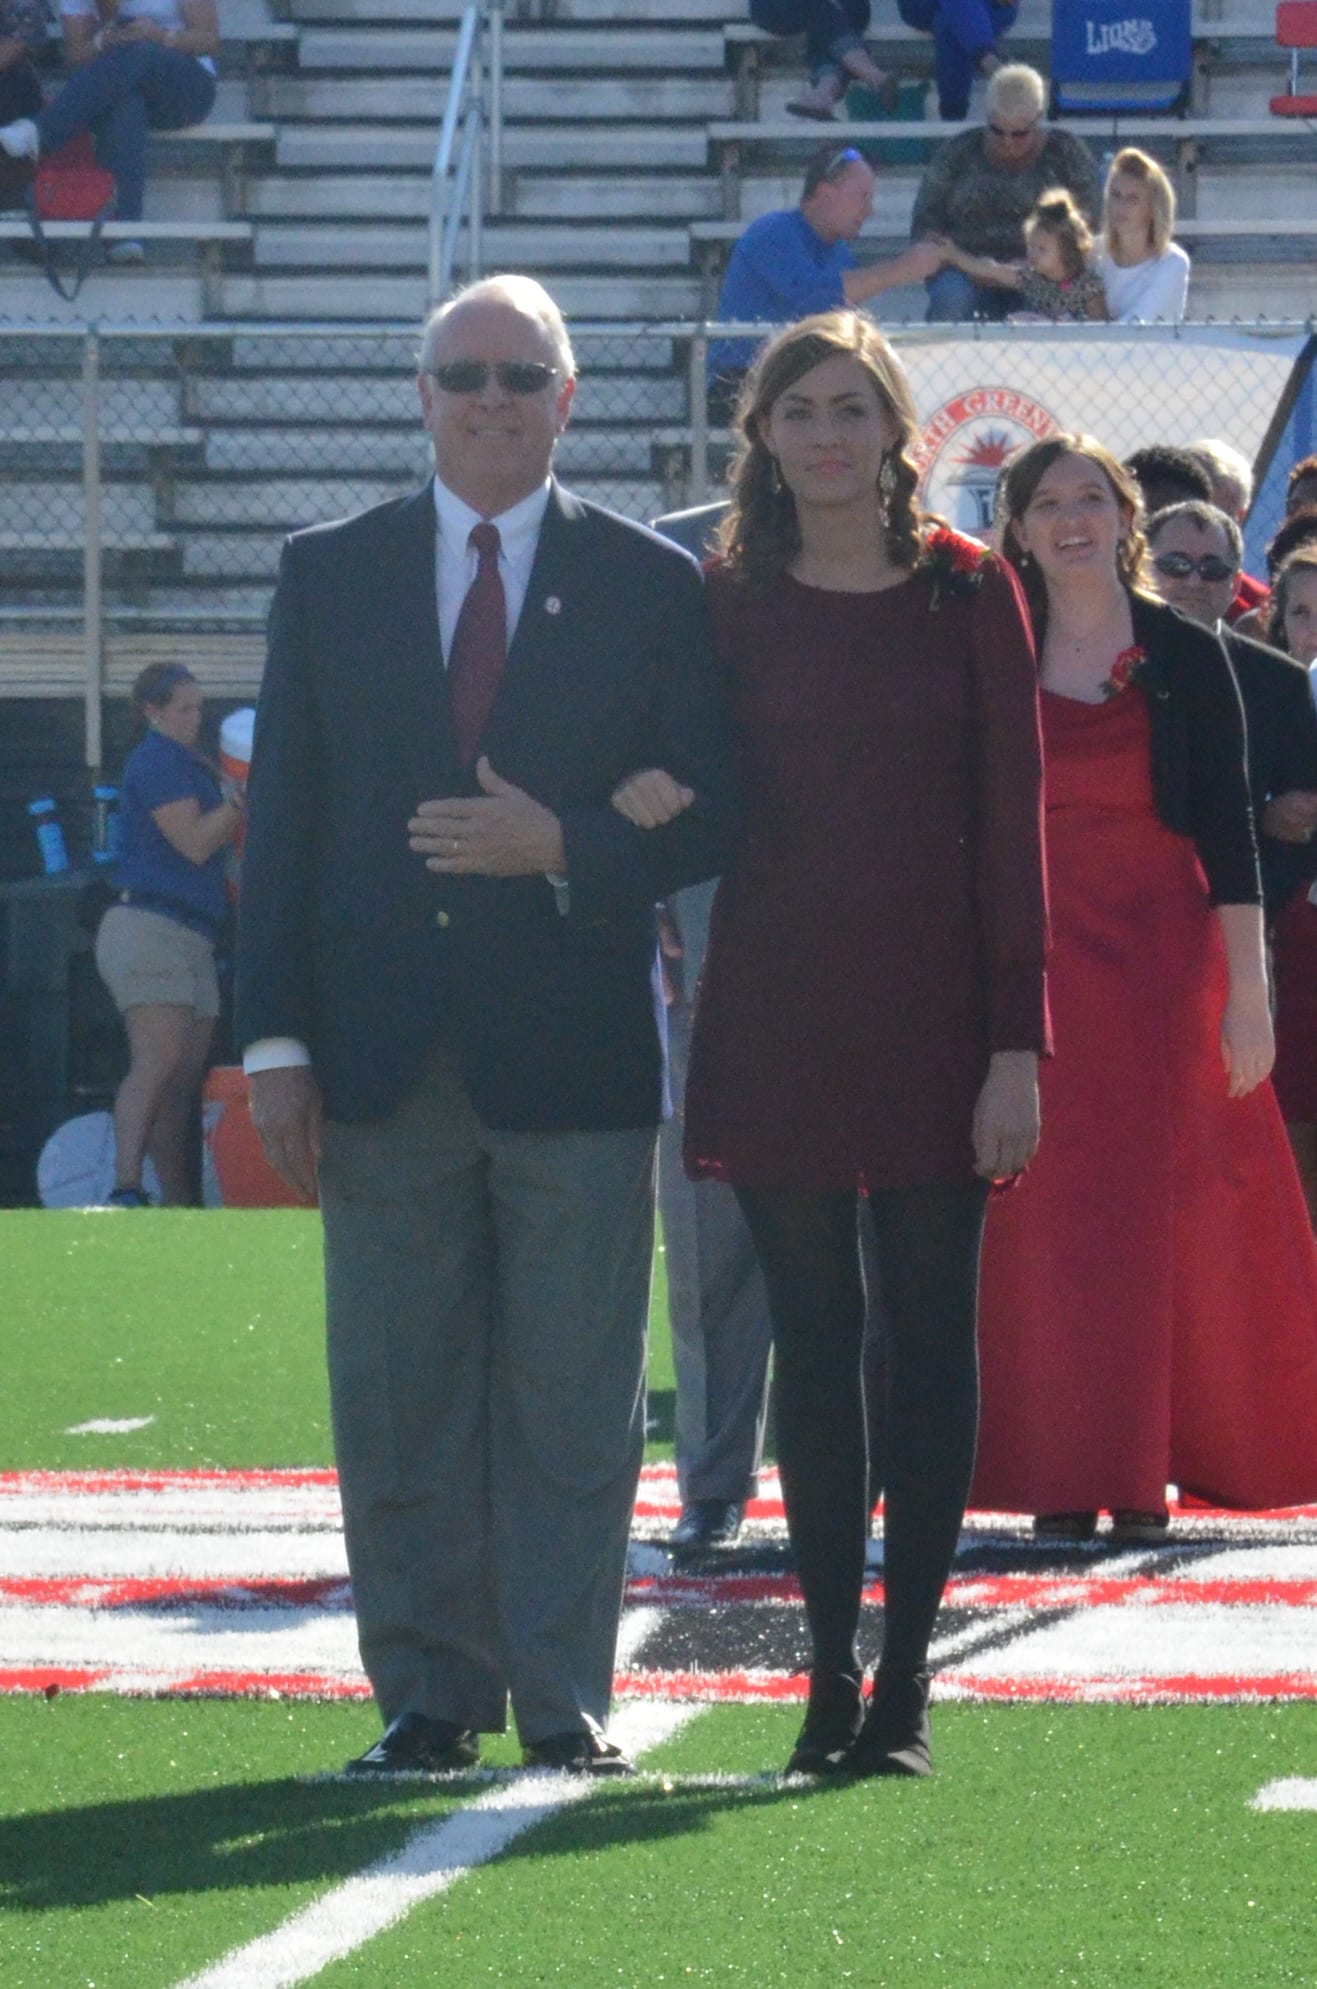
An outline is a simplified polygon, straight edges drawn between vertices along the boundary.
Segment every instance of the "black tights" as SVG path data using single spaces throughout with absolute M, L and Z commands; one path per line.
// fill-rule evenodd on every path
M 870 1198 L 882 1293 L 885 1405 L 875 1404 L 874 1425 L 884 1431 L 884 1666 L 905 1673 L 923 1665 L 957 1541 L 973 1467 L 979 1405 L 975 1329 L 978 1264 L 987 1184 L 883 1190 Z M 857 1239 L 857 1199 L 854 1193 L 737 1189 L 763 1267 L 773 1323 L 778 1459 L 787 1517 L 818 1670 L 858 1670 L 856 1642 L 870 1506 L 862 1368 L 865 1308 Z

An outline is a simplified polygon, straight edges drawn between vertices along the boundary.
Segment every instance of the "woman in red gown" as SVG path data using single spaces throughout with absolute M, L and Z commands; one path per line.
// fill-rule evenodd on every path
M 972 1505 L 1037 1513 L 1039 1531 L 1071 1539 L 1092 1536 L 1099 1510 L 1111 1510 L 1118 1539 L 1155 1540 L 1165 1535 L 1167 1485 L 1231 1507 L 1264 1508 L 1317 1497 L 1317 1256 L 1268 1074 L 1273 1053 L 1239 699 L 1215 635 L 1138 591 L 1143 553 L 1138 495 L 1122 468 L 1091 438 L 1059 436 L 1033 446 L 1010 466 L 1003 485 L 1007 555 L 1023 575 L 1040 647 L 1052 943 L 1048 974 L 1056 1053 L 1040 1077 L 1044 1134 L 1037 1162 L 989 1214 L 981 1286 L 982 1422 Z
M 789 1769 L 810 1773 L 921 1774 L 929 1772 L 927 1651 L 970 1483 L 976 1419 L 975 1290 L 987 1182 L 1019 1170 L 1036 1144 L 1036 1060 L 1045 1043 L 1039 741 L 1032 651 L 1016 581 L 996 556 L 923 518 L 915 504 L 917 417 L 899 362 L 868 319 L 840 311 L 805 320 L 769 344 L 747 384 L 732 506 L 708 581 L 718 649 L 732 698 L 746 826 L 733 871 L 720 885 L 697 1007 L 686 1100 L 688 1166 L 735 1185 L 765 1270 L 775 1339 L 778 1453 L 786 1511 L 814 1647 L 808 1712 Z M 866 1712 L 857 1639 L 868 1517 L 861 1355 L 864 1307 L 857 1248 L 858 1193 L 866 1188 L 873 1211 L 888 1333 L 884 1647 Z M 633 820 L 654 821 L 642 781 Z

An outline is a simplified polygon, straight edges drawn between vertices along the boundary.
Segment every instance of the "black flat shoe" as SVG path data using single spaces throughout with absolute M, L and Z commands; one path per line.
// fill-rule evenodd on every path
M 1112 1523 L 1109 1538 L 1114 1545 L 1165 1545 L 1169 1539 L 1169 1514 L 1166 1510 L 1112 1509 Z
M 744 1518 L 744 1503 L 737 1500 L 706 1499 L 686 1504 L 667 1541 L 668 1549 L 680 1553 L 694 1553 L 725 1548 L 734 1545 L 739 1536 Z
M 864 1716 L 862 1672 L 813 1671 L 810 1675 L 810 1694 L 805 1720 L 784 1773 L 827 1776 L 848 1773 L 851 1748 L 861 1730 Z
M 479 1735 L 453 1722 L 433 1718 L 410 1711 L 396 1718 L 372 1747 L 346 1764 L 347 1774 L 378 1775 L 436 1773 L 473 1768 L 479 1763 Z
M 1075 1511 L 1048 1512 L 1034 1517 L 1033 1530 L 1035 1538 L 1067 1544 L 1088 1542 L 1096 1536 L 1098 1520 L 1097 1511 Z
M 894 1776 L 923 1778 L 932 1774 L 931 1736 L 928 1712 L 931 1672 L 926 1668 L 912 1674 L 886 1673 L 879 1667 L 861 1731 L 850 1753 L 848 1769 L 856 1777 Z
M 530 1769 L 542 1769 L 577 1775 L 622 1777 L 636 1774 L 635 1766 L 617 1745 L 606 1738 L 602 1732 L 590 1727 L 549 1736 L 523 1747 L 523 1766 Z

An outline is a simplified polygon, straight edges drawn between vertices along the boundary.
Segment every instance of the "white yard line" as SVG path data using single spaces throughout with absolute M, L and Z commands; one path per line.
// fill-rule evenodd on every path
M 603 1786 L 587 1777 L 543 1774 L 523 1777 L 489 1791 L 461 1811 L 418 1831 L 402 1849 L 328 1892 L 271 1933 L 230 1952 L 215 1965 L 179 1984 L 177 1989 L 293 1989 L 402 1918 L 417 1904 L 446 1890 L 472 1870 L 496 1856 L 520 1834 Z M 701 1710 L 700 1706 L 646 1702 L 623 1707 L 611 1724 L 611 1734 L 630 1754 L 639 1755 L 671 1736 Z
M 1317 1778 L 1291 1777 L 1274 1781 L 1262 1787 L 1250 1801 L 1249 1808 L 1261 1811 L 1317 1811 Z

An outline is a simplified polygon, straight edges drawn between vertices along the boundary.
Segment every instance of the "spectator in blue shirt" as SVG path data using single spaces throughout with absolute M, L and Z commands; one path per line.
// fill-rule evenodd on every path
M 934 241 L 920 241 L 889 262 L 858 267 L 851 247 L 873 208 L 875 171 L 859 150 L 849 146 L 823 148 L 808 165 L 798 207 L 766 214 L 751 222 L 732 250 L 718 302 L 720 321 L 785 325 L 811 314 L 847 305 L 856 307 L 889 289 L 926 280 L 942 265 L 943 251 Z M 722 339 L 711 342 L 709 354 L 710 414 L 714 420 L 728 420 L 758 344 L 750 339 Z
M 187 1134 L 220 1003 L 213 951 L 226 914 L 225 853 L 244 814 L 242 793 L 224 794 L 211 766 L 197 751 L 203 704 L 201 689 L 184 665 L 152 665 L 139 676 L 133 694 L 146 731 L 125 765 L 121 790 L 121 854 L 116 878 L 121 894 L 103 918 L 97 937 L 96 963 L 125 1021 L 131 1064 L 115 1100 L 116 1175 L 109 1205 L 130 1208 L 148 1205 L 141 1178 L 143 1159 L 149 1151 L 166 1203 L 186 1203 L 194 1197 Z

